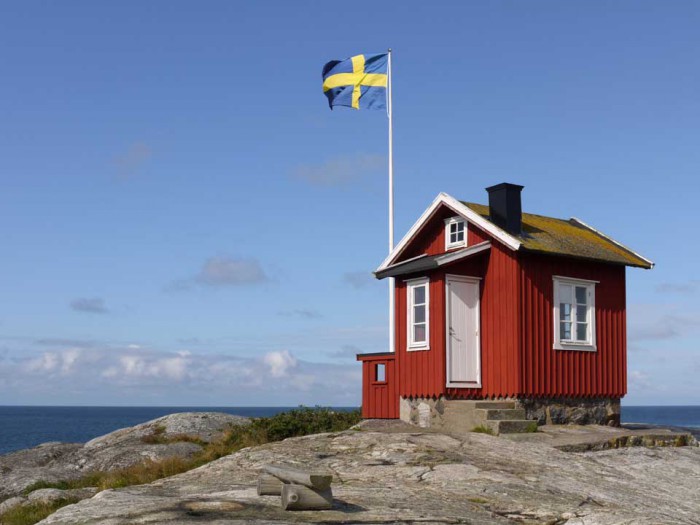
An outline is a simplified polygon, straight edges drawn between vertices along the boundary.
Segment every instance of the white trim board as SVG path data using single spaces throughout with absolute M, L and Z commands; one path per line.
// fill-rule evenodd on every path
M 445 193 L 441 192 L 413 225 L 406 234 L 382 263 L 374 272 L 379 272 L 385 269 L 394 262 L 424 225 L 430 220 L 441 205 L 445 205 L 454 212 L 485 231 L 514 251 L 519 249 L 521 244 L 517 239 L 481 216 L 453 197 Z

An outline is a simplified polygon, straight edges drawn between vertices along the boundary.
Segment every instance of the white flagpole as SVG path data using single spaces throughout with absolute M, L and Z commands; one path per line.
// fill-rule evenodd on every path
M 387 68 L 388 72 L 387 93 L 388 135 L 388 159 L 389 181 L 388 193 L 389 205 L 389 253 L 393 252 L 394 244 L 394 209 L 393 166 L 393 118 L 392 95 L 391 56 L 391 50 L 389 47 Z M 395 280 L 392 276 L 389 280 L 389 314 L 390 318 L 389 327 L 389 352 L 395 353 Z

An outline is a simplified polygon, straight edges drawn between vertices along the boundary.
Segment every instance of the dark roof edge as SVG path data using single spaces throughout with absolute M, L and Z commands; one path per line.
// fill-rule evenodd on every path
M 377 279 L 383 279 L 387 277 L 394 277 L 433 270 L 439 267 L 471 256 L 490 249 L 491 245 L 491 241 L 484 241 L 480 243 L 453 251 L 431 255 L 423 254 L 401 262 L 388 266 L 384 269 L 373 272 Z
M 372 273 L 376 279 L 380 280 L 386 277 L 393 276 L 396 270 L 409 265 L 421 265 L 421 263 L 429 263 L 431 259 L 435 259 L 435 256 L 430 256 L 425 253 L 388 266 L 383 270 L 377 270 Z
M 387 356 L 395 357 L 397 353 L 393 352 L 375 352 L 373 353 L 366 353 L 356 354 L 357 361 L 358 360 L 362 359 L 360 358 L 369 357 L 376 357 Z

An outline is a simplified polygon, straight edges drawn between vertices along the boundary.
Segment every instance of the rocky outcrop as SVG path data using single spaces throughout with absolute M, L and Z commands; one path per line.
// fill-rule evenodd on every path
M 170 415 L 136 426 L 116 431 L 83 444 L 46 443 L 37 447 L 0 456 L 0 500 L 19 495 L 28 487 L 40 481 L 51 482 L 76 479 L 93 470 L 112 470 L 129 466 L 148 459 L 155 460 L 176 456 L 188 458 L 201 450 L 201 445 L 194 441 L 208 442 L 216 438 L 231 425 L 248 423 L 248 418 L 220 413 L 181 413 Z M 189 436 L 190 441 L 177 441 L 183 435 Z
M 319 434 L 242 450 L 194 470 L 146 485 L 105 491 L 79 503 L 62 508 L 41 523 L 57 524 L 210 523 L 214 524 L 257 523 L 441 523 L 500 524 L 511 523 L 573 525 L 696 523 L 700 507 L 700 448 L 629 448 L 599 452 L 569 453 L 555 449 L 544 441 L 521 442 L 475 433 L 453 436 L 431 431 L 413 433 L 408 425 L 376 431 L 363 424 L 361 429 L 332 434 Z M 334 509 L 327 511 L 286 512 L 280 509 L 279 497 L 258 497 L 254 486 L 263 464 L 284 463 L 305 468 L 328 469 L 334 473 Z

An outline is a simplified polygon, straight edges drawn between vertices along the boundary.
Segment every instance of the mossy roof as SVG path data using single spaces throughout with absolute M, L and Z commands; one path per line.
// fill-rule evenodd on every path
M 521 249 L 534 252 L 593 260 L 649 269 L 654 264 L 603 234 L 580 222 L 575 219 L 561 219 L 526 213 L 522 213 L 522 234 L 513 236 L 521 242 Z M 468 207 L 486 220 L 490 220 L 488 206 L 474 203 L 462 202 Z

